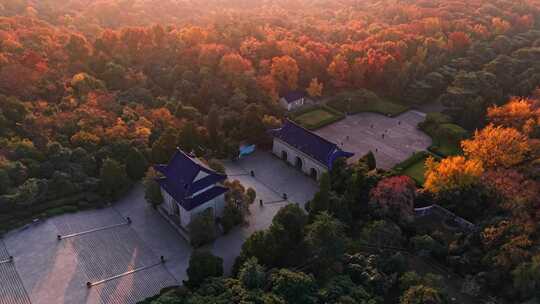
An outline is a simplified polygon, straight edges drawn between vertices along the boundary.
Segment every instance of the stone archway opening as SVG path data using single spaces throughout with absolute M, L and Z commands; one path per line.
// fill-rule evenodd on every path
M 300 157 L 296 157 L 295 162 L 295 167 L 300 170 L 304 169 L 303 168 L 303 162 L 301 158 Z
M 314 179 L 314 180 L 318 180 L 318 173 L 316 169 L 315 168 L 311 168 L 310 171 L 310 177 Z

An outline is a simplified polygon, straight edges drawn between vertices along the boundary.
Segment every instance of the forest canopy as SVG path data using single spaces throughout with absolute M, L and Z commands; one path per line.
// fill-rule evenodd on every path
M 307 212 L 293 204 L 281 209 L 268 230 L 256 232 L 245 241 L 231 278 L 223 278 L 222 260 L 202 252 L 192 257 L 190 289 L 171 290 L 171 297 L 181 303 L 251 300 L 263 303 L 417 303 L 445 303 L 448 297 L 437 278 L 406 272 L 405 257 L 392 251 L 376 255 L 360 253 L 360 247 L 380 241 L 383 234 L 391 247 L 400 246 L 466 278 L 467 293 L 483 299 L 484 294 L 520 302 L 539 299 L 540 273 L 539 237 L 540 109 L 540 80 L 540 0 L 64 0 L 0 0 L 0 233 L 36 218 L 102 206 L 121 197 L 135 183 L 145 177 L 146 197 L 154 206 L 163 199 L 151 164 L 166 163 L 178 147 L 224 170 L 218 159 L 235 158 L 242 144 L 270 145 L 267 129 L 278 127 L 287 116 L 278 99 L 289 92 L 304 92 L 317 101 L 336 100 L 343 105 L 351 95 L 362 104 L 378 101 L 404 108 L 437 104 L 445 109 L 440 113 L 429 113 L 419 128 L 430 135 L 439 133 L 454 140 L 456 154 L 443 159 L 427 157 L 424 188 L 408 177 L 376 168 L 375 160 L 346 165 L 341 159 L 332 171 L 321 178 L 320 190 L 308 204 Z M 475 232 L 445 235 L 439 230 L 414 227 L 414 206 L 426 201 L 437 203 L 475 227 Z M 247 198 L 250 192 L 237 183 L 238 194 Z M 305 271 L 297 271 L 307 260 L 310 264 Z M 237 208 L 235 215 L 248 212 Z

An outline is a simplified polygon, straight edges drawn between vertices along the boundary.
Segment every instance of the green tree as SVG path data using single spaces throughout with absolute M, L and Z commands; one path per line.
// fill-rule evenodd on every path
M 299 205 L 295 204 L 288 204 L 280 209 L 274 217 L 272 221 L 272 225 L 281 225 L 286 232 L 286 234 L 279 238 L 287 245 L 283 246 L 286 248 L 292 248 L 296 246 L 303 241 L 304 235 L 305 227 L 308 221 L 308 217 L 304 211 Z
M 257 258 L 253 257 L 247 260 L 242 266 L 239 273 L 238 277 L 244 287 L 248 289 L 261 289 L 265 286 L 266 282 L 266 275 L 264 267 L 258 264 Z
M 155 141 L 152 146 L 151 153 L 152 159 L 154 163 L 167 163 L 170 159 L 176 150 L 178 141 L 177 131 L 171 128 L 166 130 L 161 135 L 158 140 Z
M 309 245 L 311 250 L 318 260 L 323 266 L 327 266 L 340 257 L 345 252 L 345 247 L 346 237 L 345 237 L 343 224 L 326 212 L 324 212 L 316 216 L 315 221 L 307 227 L 307 231 L 306 240 Z
M 3 169 L 0 169 L 0 195 L 5 194 L 7 193 L 11 186 L 11 181 L 7 171 Z
M 256 192 L 253 188 L 249 187 L 246 191 L 247 201 L 248 199 L 247 203 L 250 204 L 254 203 L 254 202 L 256 198 Z
M 223 259 L 219 257 L 215 256 L 209 252 L 196 250 L 192 254 L 189 261 L 189 265 L 187 269 L 188 281 L 184 283 L 188 286 L 194 288 L 199 287 L 207 278 L 216 277 L 221 277 L 223 274 Z
M 446 254 L 446 248 L 433 238 L 429 235 L 418 235 L 410 239 L 410 241 L 416 251 L 422 253 L 430 254 L 436 257 L 444 257 Z
M 161 188 L 159 184 L 156 180 L 158 176 L 156 172 L 151 166 L 146 173 L 143 183 L 145 190 L 145 198 L 147 202 L 155 206 L 163 203 L 163 197 L 161 192 Z
M 296 272 L 286 269 L 281 269 L 271 275 L 272 291 L 283 298 L 287 303 L 304 304 L 318 303 L 315 294 L 317 288 L 316 283 L 313 277 L 301 272 Z
M 226 232 L 230 231 L 234 226 L 246 223 L 246 218 L 249 213 L 249 205 L 253 203 L 254 198 L 256 194 L 254 190 L 250 188 L 247 191 L 242 184 L 237 180 L 231 181 L 226 181 L 225 186 L 230 190 L 225 194 L 226 203 L 223 217 L 222 218 L 222 224 L 225 231 Z
M 256 257 L 259 263 L 271 268 L 274 264 L 275 257 L 277 253 L 270 244 L 267 231 L 262 230 L 255 232 L 246 239 L 242 246 L 240 257 L 238 261 L 241 264 L 236 267 L 241 265 L 242 262 L 247 260 L 250 257 Z
M 28 113 L 28 111 L 24 104 L 20 100 L 15 97 L 7 97 L 0 94 L 0 106 L 1 112 L 5 119 L 13 124 L 13 125 L 17 123 L 22 123 Z
M 215 149 L 219 148 L 221 140 L 219 136 L 220 124 L 219 111 L 217 106 L 213 105 L 210 109 L 206 121 L 206 127 L 208 131 L 209 141 L 210 146 Z
M 437 289 L 423 285 L 417 285 L 408 289 L 400 299 L 400 304 L 440 304 L 444 303 L 444 299 L 440 292 Z
M 535 297 L 540 298 L 540 255 L 536 255 L 530 262 L 523 263 L 516 268 L 512 273 L 514 287 L 519 290 L 521 294 L 524 299 L 529 299 Z
M 330 206 L 330 198 L 331 186 L 329 174 L 325 173 L 321 175 L 320 183 L 320 187 L 319 191 L 315 194 L 314 198 L 309 202 L 309 211 L 311 216 L 314 216 L 324 211 L 329 210 Z
M 366 164 L 369 170 L 373 170 L 376 169 L 376 160 L 374 155 L 372 151 L 370 150 L 368 153 L 361 158 L 360 157 L 359 162 L 362 162 Z
M 136 148 L 131 148 L 128 153 L 125 161 L 126 163 L 126 170 L 127 174 L 133 181 L 137 181 L 141 179 L 145 174 L 148 167 L 148 163 L 146 159 L 142 153 Z
M 95 158 L 90 154 L 83 148 L 81 147 L 76 147 L 72 152 L 71 157 L 71 161 L 78 164 L 82 166 L 85 173 L 90 176 L 95 176 L 97 172 L 97 166 Z
M 221 223 L 225 234 L 232 230 L 236 226 L 244 222 L 244 217 L 242 212 L 235 202 L 227 201 L 225 205 L 223 215 L 221 219 Z
M 205 244 L 212 242 L 216 237 L 216 232 L 214 220 L 213 209 L 209 208 L 204 211 L 196 215 L 191 221 L 188 226 L 190 236 L 191 244 L 196 247 L 199 247 Z
M 124 168 L 121 164 L 116 161 L 112 159 L 108 158 L 103 163 L 102 167 L 100 171 L 100 192 L 105 196 L 111 199 L 118 199 L 121 194 L 125 191 L 129 184 L 129 180 L 127 176 Z
M 180 132 L 178 138 L 179 145 L 182 149 L 182 150 L 187 152 L 198 151 L 200 150 L 200 140 L 198 132 L 194 123 L 192 122 L 187 122 L 183 127 Z

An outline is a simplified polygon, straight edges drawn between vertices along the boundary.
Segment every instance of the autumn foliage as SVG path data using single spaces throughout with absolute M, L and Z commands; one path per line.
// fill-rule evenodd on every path
M 510 167 L 523 161 L 530 149 L 529 145 L 528 138 L 515 129 L 501 126 L 488 125 L 486 128 L 475 132 L 473 139 L 462 141 L 462 147 L 466 156 L 472 159 L 479 160 L 487 167 Z
M 473 159 L 474 160 L 468 160 L 461 156 L 456 156 L 444 159 L 439 162 L 436 161 L 431 157 L 426 160 L 426 164 L 427 170 L 425 174 L 425 179 L 424 188 L 429 191 L 435 193 L 462 189 L 470 187 L 479 181 L 484 169 L 481 161 Z
M 411 220 L 413 213 L 416 186 L 413 180 L 407 176 L 396 176 L 381 180 L 370 192 L 370 200 L 374 203 L 382 210 L 383 214 L 389 215 L 393 217 L 397 220 Z
M 502 106 L 495 106 L 488 109 L 487 118 L 495 125 L 513 128 L 519 130 L 525 134 L 530 134 L 534 128 L 540 126 L 540 108 L 537 100 L 526 98 L 512 98 L 509 102 Z

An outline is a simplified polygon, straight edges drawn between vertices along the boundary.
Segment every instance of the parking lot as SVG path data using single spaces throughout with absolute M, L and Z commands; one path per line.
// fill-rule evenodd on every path
M 431 138 L 423 132 L 417 129 L 418 123 L 424 120 L 426 114 L 416 111 L 408 111 L 393 118 L 375 113 L 361 113 L 348 116 L 342 120 L 315 131 L 319 135 L 341 146 L 343 150 L 355 153 L 355 156 L 348 161 L 354 162 L 370 151 L 374 153 L 378 168 L 389 169 L 408 158 L 415 152 L 427 149 L 431 144 Z
M 0 304 L 6 304 L 111 303 L 135 303 L 158 293 L 161 288 L 182 283 L 187 277 L 186 273 L 192 248 L 144 199 L 144 188 L 138 185 L 121 200 L 108 208 L 63 215 L 8 233 L 0 243 L 0 262 L 10 255 L 14 256 L 14 262 L 0 263 Z M 230 179 L 237 179 L 247 187 L 253 187 L 257 193 L 256 202 L 250 208 L 249 225 L 236 228 L 205 248 L 224 259 L 225 272 L 229 273 L 245 239 L 255 231 L 267 228 L 276 212 L 283 206 L 292 202 L 304 205 L 317 190 L 317 184 L 308 177 L 266 152 L 257 153 L 235 162 L 225 163 Z M 289 200 L 283 200 L 282 193 L 287 193 Z M 160 261 L 161 255 L 167 259 L 163 265 Z M 126 222 L 126 217 L 131 217 L 131 225 Z M 93 285 L 88 289 L 87 281 Z M 264 204 L 260 205 L 258 200 L 263 200 Z M 56 235 L 61 235 L 62 239 L 58 240 Z M 250 175 L 251 170 L 255 173 L 254 177 Z

